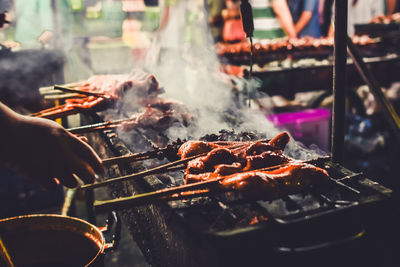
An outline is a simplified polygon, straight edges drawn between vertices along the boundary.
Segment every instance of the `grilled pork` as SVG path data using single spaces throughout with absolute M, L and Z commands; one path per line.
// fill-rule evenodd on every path
M 291 163 L 286 166 L 270 171 L 251 171 L 229 175 L 221 181 L 221 185 L 226 188 L 236 190 L 240 192 L 248 198 L 257 199 L 269 200 L 283 196 L 288 194 L 297 192 L 312 185 L 318 185 L 325 184 L 330 180 L 328 173 L 324 170 L 310 164 L 298 163 Z

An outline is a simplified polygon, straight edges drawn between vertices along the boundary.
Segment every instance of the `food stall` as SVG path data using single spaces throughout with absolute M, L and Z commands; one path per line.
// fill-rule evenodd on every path
M 349 41 L 346 33 L 347 3 L 336 1 L 336 29 L 334 41 L 321 48 L 315 49 L 315 44 L 275 43 L 267 48 L 254 44 L 255 55 L 264 55 L 261 64 L 284 56 L 294 58 L 312 54 L 329 58 L 320 66 L 279 66 L 277 70 L 250 68 L 250 76 L 307 73 L 325 77 L 318 86 L 332 87 L 333 96 L 331 149 L 329 153 L 321 154 L 298 145 L 287 132 L 274 128 L 262 112 L 251 110 L 244 104 L 242 92 L 228 89 L 248 82 L 208 71 L 195 89 L 195 95 L 204 106 L 177 98 L 189 96 L 191 92 L 181 89 L 199 82 L 189 77 L 202 77 L 204 69 L 212 69 L 203 61 L 193 61 L 198 68 L 191 72 L 180 65 L 187 54 L 177 59 L 173 67 L 184 72 L 178 73 L 178 94 L 170 96 L 171 84 L 163 84 L 159 69 L 135 68 L 128 73 L 108 74 L 104 69 L 86 80 L 41 87 L 39 91 L 45 99 L 61 101 L 57 106 L 33 112 L 30 116 L 51 119 L 69 118 L 79 113 L 79 126 L 73 127 L 64 121 L 64 125 L 70 133 L 85 136 L 102 161 L 107 173 L 92 184 L 81 185 L 78 191 L 84 193 L 87 209 L 87 220 L 94 225 L 101 214 L 117 214 L 151 266 L 262 266 L 267 263 L 273 266 L 307 265 L 316 266 L 387 266 L 398 260 L 396 242 L 399 237 L 393 188 L 379 183 L 366 173 L 353 171 L 343 166 L 346 81 L 349 77 L 349 67 L 365 73 L 365 66 L 357 51 L 350 48 L 353 62 L 347 61 L 346 50 Z M 398 57 L 378 54 L 366 61 L 373 67 L 381 64 L 394 70 L 398 67 Z M 239 53 L 241 64 L 251 57 L 253 49 L 245 44 L 250 49 Z M 100 233 L 92 227 L 93 235 L 101 240 L 101 253 L 108 247 Z M 368 41 L 367 52 L 376 51 L 377 43 Z M 395 127 L 396 117 L 388 114 L 387 118 Z M 372 87 L 377 85 L 367 77 L 362 78 Z M 302 91 L 309 85 L 300 84 L 295 90 Z M 211 92 L 206 83 L 212 83 Z M 322 75 L 321 71 L 334 72 Z M 230 53 L 234 60 L 237 53 Z M 397 76 L 386 77 L 391 81 Z

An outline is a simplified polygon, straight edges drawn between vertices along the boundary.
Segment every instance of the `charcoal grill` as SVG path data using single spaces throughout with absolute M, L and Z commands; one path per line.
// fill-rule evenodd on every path
M 364 254 L 360 259 L 358 254 L 372 248 L 369 240 L 382 228 L 381 220 L 390 214 L 391 190 L 373 181 L 361 173 L 355 173 L 323 158 L 314 162 L 317 166 L 325 168 L 336 182 L 327 190 L 316 188 L 271 201 L 250 201 L 237 194 L 221 194 L 184 201 L 174 201 L 126 209 L 119 213 L 150 264 L 157 266 L 255 266 L 266 261 L 278 264 L 290 264 L 300 261 L 315 264 L 326 263 L 326 257 L 332 257 L 336 252 L 352 257 L 347 260 L 373 262 Z M 171 141 L 162 134 L 150 129 L 129 132 L 129 138 L 122 140 L 112 130 L 87 134 L 90 143 L 103 158 L 148 150 L 155 145 L 162 147 Z M 112 198 L 122 197 L 178 185 L 183 183 L 183 173 L 176 173 L 153 176 L 109 186 L 108 190 Z M 107 177 L 114 177 L 139 171 L 161 163 L 157 160 L 152 162 L 125 164 L 109 169 Z M 101 118 L 95 114 L 86 118 L 86 123 L 100 122 Z M 343 262 L 343 257 L 331 259 L 338 263 Z M 382 258 L 374 258 L 375 263 Z M 255 134 L 247 138 L 256 138 Z
M 129 208 L 120 212 L 121 217 L 148 261 L 153 266 L 290 266 L 294 265 L 303 266 L 393 266 L 398 252 L 394 246 L 400 233 L 391 224 L 394 208 L 392 204 L 392 191 L 362 174 L 355 173 L 341 166 L 343 147 L 344 100 L 345 86 L 347 1 L 335 1 L 335 37 L 334 88 L 335 102 L 333 115 L 332 162 L 321 160 L 315 163 L 327 170 L 334 181 L 328 189 L 312 188 L 271 201 L 249 201 L 236 193 L 201 197 L 185 201 L 176 201 Z M 103 158 L 123 155 L 133 152 L 142 152 L 148 150 L 155 144 L 161 148 L 171 141 L 159 132 L 148 129 L 133 131 L 128 137 L 132 140 L 120 140 L 113 130 L 88 134 L 88 138 L 91 144 Z M 112 198 L 122 197 L 173 186 L 182 183 L 183 177 L 180 172 L 169 175 L 158 175 L 119 184 L 110 185 L 108 189 Z M 140 171 L 160 162 L 148 162 L 142 163 L 123 164 L 108 170 L 108 178 Z M 86 119 L 85 124 L 101 122 L 101 118 L 94 114 Z

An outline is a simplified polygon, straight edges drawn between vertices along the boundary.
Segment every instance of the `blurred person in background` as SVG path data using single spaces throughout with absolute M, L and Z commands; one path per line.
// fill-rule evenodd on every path
M 223 30 L 222 34 L 224 42 L 228 42 L 232 43 L 241 41 L 245 39 L 246 37 L 243 27 L 240 10 L 240 0 L 226 0 L 226 9 L 222 10 L 222 17 L 224 22 L 223 25 Z
M 286 36 L 290 38 L 296 38 L 296 33 L 292 17 L 286 0 L 250 0 L 254 21 L 254 38 L 259 39 L 270 39 L 281 38 Z
M 188 11 L 184 0 L 165 0 L 160 2 L 160 22 L 159 27 L 156 31 L 153 46 L 156 48 L 151 51 L 155 62 L 174 62 L 171 60 L 181 57 L 184 48 L 186 27 Z
M 223 25 L 222 10 L 226 9 L 225 0 L 207 0 L 207 1 L 208 22 L 210 26 L 210 30 L 214 40 L 214 42 L 218 42 L 222 41 L 222 31 Z
M 154 62 L 170 64 L 173 62 L 178 62 L 184 56 L 188 54 L 192 55 L 197 53 L 199 47 L 203 47 L 208 44 L 212 37 L 210 34 L 207 21 L 207 14 L 204 6 L 206 3 L 202 0 L 195 0 L 191 1 L 183 0 L 165 0 L 160 2 L 160 25 L 155 34 L 151 49 L 148 54 L 150 54 L 149 62 Z
M 317 38 L 321 37 L 321 33 L 319 21 L 319 15 L 318 11 L 319 5 L 319 0 L 287 0 L 290 11 L 293 18 L 295 31 L 297 36 L 300 37 L 309 36 Z
M 355 32 L 354 24 L 365 24 L 370 22 L 374 17 L 379 16 L 384 14 L 384 4 L 385 6 L 384 0 L 348 0 L 348 33 L 351 37 Z
M 332 19 L 332 7 L 334 0 L 320 0 L 320 5 L 319 9 L 320 15 L 320 23 L 321 35 L 324 36 L 328 36 L 330 29 Z
M 88 40 L 83 38 L 75 38 L 74 31 L 78 31 L 82 32 L 83 21 L 79 13 L 84 8 L 82 1 L 78 7 L 75 6 L 78 1 L 60 0 L 31 0 L 27 1 L 23 0 L 14 0 L 14 8 L 16 17 L 15 36 L 15 40 L 25 49 L 38 49 L 45 48 L 49 51 L 58 51 L 62 53 L 65 59 L 63 71 L 55 83 L 69 82 L 87 78 L 88 76 L 92 75 L 92 69 L 88 57 L 87 44 Z
M 370 22 L 374 17 L 380 16 L 384 14 L 385 0 L 348 0 L 348 32 L 349 36 L 355 35 L 355 24 L 366 24 Z M 334 10 L 334 6 L 332 1 L 332 16 L 331 23 L 328 35 L 329 36 L 333 37 L 334 27 L 333 29 Z
M 66 38 L 71 34 L 71 17 L 69 16 L 70 10 L 70 6 L 68 0 L 61 0 L 57 1 L 57 15 L 53 13 L 54 7 L 51 0 L 31 0 L 27 1 L 21 0 L 14 0 L 14 7 L 16 15 L 16 21 L 15 40 L 21 44 L 25 48 L 38 48 L 43 45 L 47 45 L 53 42 L 57 42 L 57 46 L 63 46 L 70 45 L 63 43 L 70 41 Z M 54 34 L 56 34 L 56 38 L 52 38 Z
M 398 0 L 386 0 L 386 15 L 389 15 L 400 12 L 400 1 Z

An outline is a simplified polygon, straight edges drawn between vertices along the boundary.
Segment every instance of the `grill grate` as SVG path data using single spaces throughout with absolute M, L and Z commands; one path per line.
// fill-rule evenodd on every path
M 386 219 L 393 210 L 390 202 L 392 191 L 369 179 L 363 174 L 355 173 L 325 160 L 320 160 L 317 165 L 326 169 L 337 183 L 333 182 L 326 190 L 315 188 L 271 201 L 249 201 L 237 193 L 225 193 L 183 201 L 174 201 L 123 210 L 119 213 L 124 223 L 151 265 L 160 266 L 259 266 L 267 261 L 274 266 L 290 266 L 294 264 L 315 262 L 311 266 L 327 265 L 326 258 L 332 258 L 331 266 L 348 265 L 350 261 L 359 266 L 361 258 L 364 263 L 376 263 L 376 250 L 381 260 L 386 255 L 384 250 L 373 244 L 378 244 L 376 237 L 387 234 Z M 86 135 L 94 148 L 103 158 L 150 150 L 153 146 L 164 147 L 170 140 L 156 131 L 149 129 L 129 132 L 127 136 L 121 135 L 117 136 L 113 130 Z M 112 198 L 122 197 L 178 185 L 183 183 L 183 172 L 176 172 L 166 175 L 150 176 L 143 179 L 111 185 L 107 188 Z M 143 163 L 123 164 L 109 168 L 107 177 L 114 177 L 140 171 L 166 162 L 148 160 Z M 220 135 L 209 135 L 214 141 L 219 138 L 235 139 L 231 132 L 227 131 Z M 94 114 L 87 123 L 101 122 L 101 118 Z M 243 134 L 242 139 L 259 139 L 253 134 Z M 374 253 L 365 253 L 366 248 L 373 248 Z
M 178 200 L 169 202 L 169 207 L 188 225 L 194 230 L 211 233 L 225 232 L 234 229 L 239 230 L 244 227 L 267 227 L 300 223 L 329 215 L 339 216 L 344 210 L 357 209 L 366 204 L 380 202 L 388 199 L 391 195 L 391 190 L 373 182 L 360 173 L 354 173 L 336 164 L 328 162 L 326 158 L 320 158 L 314 162 L 316 166 L 326 169 L 333 178 L 330 186 L 326 189 L 313 188 L 296 194 L 292 194 L 272 201 L 251 201 L 244 198 L 238 193 L 221 193 L 208 197 L 200 197 L 189 200 Z M 117 155 L 126 154 L 126 150 L 133 152 L 139 152 L 148 150 L 157 145 L 161 147 L 166 145 L 170 141 L 163 135 L 151 130 L 140 130 L 129 136 L 129 140 L 125 140 L 126 143 L 135 144 L 128 147 L 116 136 L 113 131 L 105 132 L 104 137 Z M 143 178 L 149 191 L 183 184 L 183 175 L 182 170 L 174 173 L 159 175 L 153 177 Z M 239 141 L 257 139 L 257 135 L 248 133 L 236 134 L 224 130 L 220 135 L 208 135 L 205 139 Z M 137 166 L 126 165 L 120 167 L 127 173 L 137 172 Z M 155 160 L 148 160 L 142 166 L 147 168 L 159 165 L 161 161 Z

